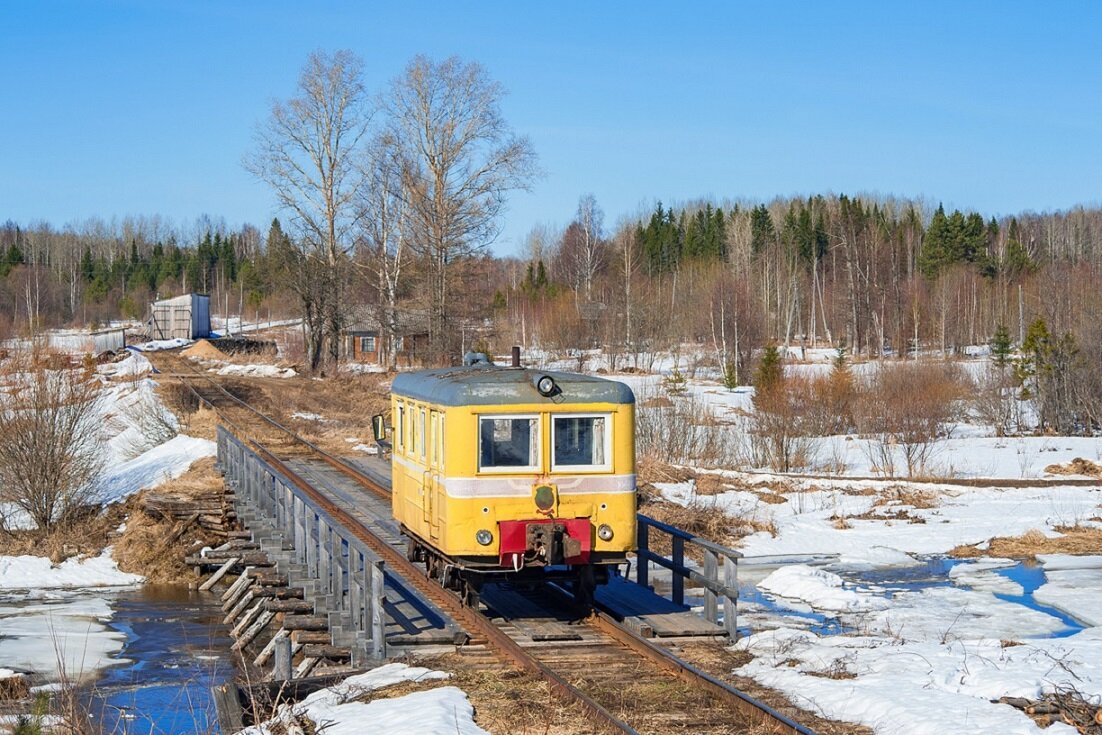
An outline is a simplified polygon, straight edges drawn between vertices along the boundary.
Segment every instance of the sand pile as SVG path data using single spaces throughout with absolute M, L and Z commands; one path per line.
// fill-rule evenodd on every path
M 228 356 L 205 339 L 201 339 L 181 353 L 184 357 L 217 360 L 223 360 Z

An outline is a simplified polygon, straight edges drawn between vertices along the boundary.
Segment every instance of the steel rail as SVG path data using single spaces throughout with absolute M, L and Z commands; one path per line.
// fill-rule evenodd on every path
M 244 409 L 249 411 L 272 427 L 286 434 L 293 440 L 308 448 L 337 470 L 350 477 L 384 499 L 390 499 L 390 492 L 374 481 L 367 475 L 339 458 L 332 455 L 231 393 L 222 385 L 208 375 L 196 369 L 181 359 L 180 361 L 191 374 L 208 382 L 228 398 Z M 188 387 L 198 396 L 198 392 L 190 385 Z M 206 400 L 207 404 L 214 408 L 210 401 Z M 185 377 L 178 373 L 174 377 Z

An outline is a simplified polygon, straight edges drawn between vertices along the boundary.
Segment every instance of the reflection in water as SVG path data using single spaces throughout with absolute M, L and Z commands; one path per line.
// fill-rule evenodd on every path
M 120 593 L 110 601 L 115 613 L 109 626 L 126 634 L 127 642 L 120 655 L 127 663 L 108 669 L 95 684 L 91 696 L 91 712 L 100 722 L 102 732 L 165 735 L 191 733 L 214 733 L 218 731 L 217 719 L 210 689 L 233 676 L 233 662 L 230 655 L 230 642 L 221 623 L 221 612 L 214 594 L 192 592 L 178 586 L 159 586 Z

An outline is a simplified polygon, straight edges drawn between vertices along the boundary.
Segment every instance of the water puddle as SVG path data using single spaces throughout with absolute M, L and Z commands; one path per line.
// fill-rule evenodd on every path
M 902 593 L 914 593 L 929 589 L 955 587 L 962 590 L 973 590 L 968 584 L 954 580 L 950 574 L 955 567 L 971 561 L 937 557 L 930 557 L 910 566 L 882 568 L 871 570 L 856 570 L 833 566 L 829 569 L 842 577 L 847 587 L 891 599 Z M 820 635 L 834 635 L 854 631 L 837 616 L 817 612 L 799 603 L 764 592 L 749 581 L 740 584 L 740 603 L 746 604 L 753 614 L 787 619 Z M 984 571 L 1001 576 L 1023 588 L 1021 594 L 993 592 L 994 597 L 1005 602 L 1016 604 L 1057 619 L 1062 627 L 1044 636 L 1050 638 L 1068 637 L 1084 629 L 1084 624 L 1062 610 L 1042 604 L 1035 599 L 1034 594 L 1047 580 L 1043 567 L 1037 564 L 1020 561 L 1008 566 Z
M 110 600 L 115 614 L 107 626 L 126 635 L 126 643 L 117 657 L 129 661 L 107 669 L 92 687 L 90 709 L 99 722 L 101 732 L 170 735 L 189 733 L 216 733 L 219 727 L 210 688 L 232 678 L 234 664 L 230 654 L 230 642 L 221 623 L 221 611 L 213 595 L 193 592 L 174 586 L 144 588 L 118 594 Z
M 1055 617 L 1064 624 L 1065 628 L 1054 633 L 1050 637 L 1057 638 L 1070 636 L 1084 629 L 1085 625 L 1066 613 L 1056 608 L 1044 605 L 1035 600 L 1033 595 L 1047 580 L 1043 567 L 1037 564 L 1028 564 L 1020 562 L 1014 566 L 995 570 L 996 573 L 1022 586 L 1023 595 L 1011 595 L 1003 593 L 995 593 L 996 598 L 1009 602 L 1023 605 L 1033 610 Z

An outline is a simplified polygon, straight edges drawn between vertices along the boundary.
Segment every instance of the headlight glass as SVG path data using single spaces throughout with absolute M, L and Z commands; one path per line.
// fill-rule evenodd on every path
M 613 538 L 614 534 L 612 527 L 607 524 L 601 524 L 598 529 L 597 533 L 599 538 L 604 541 L 609 541 Z
M 476 542 L 483 546 L 487 546 L 491 544 L 493 540 L 493 535 L 489 530 L 481 529 L 476 532 Z

